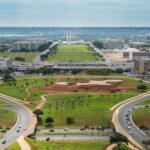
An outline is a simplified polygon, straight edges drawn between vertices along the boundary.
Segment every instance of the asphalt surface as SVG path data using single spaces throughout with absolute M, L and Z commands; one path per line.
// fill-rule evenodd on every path
M 131 114 L 133 110 L 140 108 L 139 109 L 141 108 L 139 107 L 143 108 L 140 106 L 135 106 L 138 104 L 143 101 L 147 99 L 150 99 L 150 95 L 148 96 L 146 96 L 142 98 L 137 99 L 136 101 L 132 102 L 129 103 L 120 110 L 118 117 L 119 121 L 121 125 L 124 129 L 125 130 L 133 137 L 133 140 L 134 138 L 137 142 L 142 143 L 143 140 L 147 140 L 150 139 L 150 137 L 143 132 L 137 128 L 137 126 L 133 123 Z
M 84 135 L 44 135 L 42 136 L 36 136 L 36 139 L 39 140 L 46 140 L 48 138 L 51 140 L 109 140 L 109 136 L 98 136 Z
M 1 98 L 0 96 L 0 101 L 4 101 L 4 102 L 9 104 L 10 105 L 14 107 L 10 108 L 12 107 L 8 108 L 6 108 L 7 110 L 14 111 L 18 114 L 18 119 L 16 125 L 8 132 L 7 133 L 1 140 L 0 138 L 0 150 L 2 150 L 8 146 L 10 144 L 16 141 L 19 137 L 24 135 L 26 130 L 29 126 L 31 121 L 31 116 L 30 114 L 25 107 L 24 107 L 18 103 L 11 101 L 10 100 L 6 98 Z M 6 143 L 4 144 L 1 143 L 4 141 L 6 140 Z M 19 132 L 16 131 L 19 130 Z
M 86 129 L 88 130 L 84 129 L 86 130 L 74 129 L 53 129 L 53 133 L 102 133 L 100 132 L 105 133 L 103 132 L 107 133 L 110 132 L 111 134 L 112 130 L 110 129 L 106 129 L 102 131 L 103 130 L 98 130 Z M 36 132 L 38 133 L 50 133 L 50 130 L 40 130 L 38 131 Z

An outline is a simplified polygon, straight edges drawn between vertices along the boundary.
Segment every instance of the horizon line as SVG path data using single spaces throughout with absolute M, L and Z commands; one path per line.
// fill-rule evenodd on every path
M 71 27 L 63 26 L 0 26 L 0 28 L 150 28 L 150 26 L 69 26 Z

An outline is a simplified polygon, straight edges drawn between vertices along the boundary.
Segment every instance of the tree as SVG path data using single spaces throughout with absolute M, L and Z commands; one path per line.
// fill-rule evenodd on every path
M 10 75 L 9 74 L 5 74 L 3 78 L 3 81 L 6 82 L 15 82 L 15 78 L 14 78 Z
M 15 57 L 16 62 L 17 61 L 20 61 L 25 62 L 25 58 L 19 57 Z
M 34 114 L 39 117 L 41 115 L 43 115 L 43 111 L 39 109 L 37 109 L 33 111 Z
M 128 144 L 128 139 L 126 137 L 119 133 L 115 133 L 114 136 L 110 136 L 110 143 L 112 144 L 113 143 L 117 143 L 117 144 L 119 148 L 119 150 L 121 150 L 120 147 L 121 143 L 123 142 L 127 144 Z
M 104 46 L 102 42 L 98 41 L 94 41 L 93 44 L 95 46 L 100 49 L 104 49 Z
M 47 124 L 47 126 L 54 126 L 52 124 L 54 121 L 55 120 L 51 117 L 47 117 L 45 120 L 45 121 Z
M 36 115 L 37 119 L 38 125 L 40 124 L 40 126 L 43 122 L 42 117 L 41 119 L 40 115 L 43 115 L 43 111 L 39 109 L 37 109 L 32 112 Z
M 142 142 L 147 149 L 148 144 L 149 146 L 150 144 L 150 140 L 143 140 Z
M 138 85 L 137 88 L 139 90 L 147 90 L 148 88 L 146 85 L 142 84 L 140 85 Z
M 68 125 L 72 125 L 71 124 L 75 123 L 75 122 L 74 118 L 70 117 L 69 116 L 66 120 L 66 124 Z

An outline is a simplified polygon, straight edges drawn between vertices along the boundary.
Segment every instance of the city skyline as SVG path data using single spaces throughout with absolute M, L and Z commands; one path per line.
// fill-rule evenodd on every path
M 150 5 L 150 1 L 148 0 L 139 1 L 139 0 L 100 0 L 75 0 L 77 1 L 69 0 L 58 0 L 52 1 L 44 0 L 46 1 L 36 0 L 0 0 L 0 26 L 7 26 L 40 27 L 119 27 L 150 26 L 150 15 L 149 17 L 150 11 L 149 7 Z

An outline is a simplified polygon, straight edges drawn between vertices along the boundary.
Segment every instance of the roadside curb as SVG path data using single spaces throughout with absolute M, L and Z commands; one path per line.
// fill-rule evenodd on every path
M 110 110 L 113 114 L 112 118 L 112 122 L 115 124 L 113 125 L 118 124 L 117 127 L 115 127 L 117 131 L 124 135 L 130 140 L 128 141 L 131 141 L 133 145 L 139 148 L 141 149 L 139 150 L 145 150 L 145 148 L 137 141 L 130 135 L 129 134 L 129 133 L 125 131 L 125 130 L 121 125 L 118 119 L 119 109 L 120 109 L 126 105 L 137 100 L 139 98 L 141 98 L 149 95 L 150 93 L 150 91 L 148 91 L 144 93 L 129 99 L 118 104 L 112 107 Z M 138 131 L 142 132 L 141 131 L 141 130 L 138 129 Z M 138 127 L 134 124 L 136 128 Z M 143 132 L 142 133 L 143 135 Z

